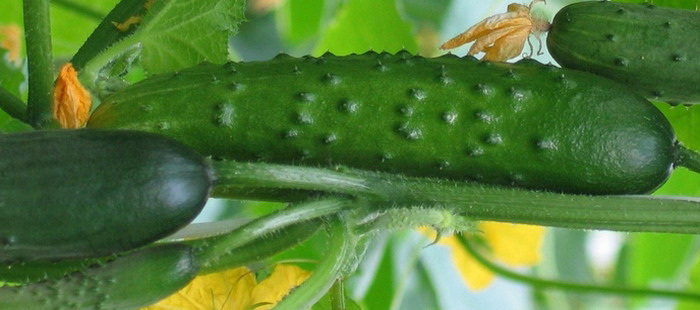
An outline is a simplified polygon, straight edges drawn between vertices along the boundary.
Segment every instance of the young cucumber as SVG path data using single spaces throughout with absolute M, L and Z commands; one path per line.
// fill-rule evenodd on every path
M 400 53 L 396 55 L 371 53 L 361 55 L 294 58 L 284 54 L 270 61 L 218 65 L 204 64 L 177 73 L 155 76 L 107 97 L 91 116 L 88 127 L 134 129 L 160 133 L 174 138 L 206 155 L 237 160 L 318 166 L 340 165 L 426 177 L 437 177 L 573 193 L 602 194 L 647 193 L 666 181 L 680 153 L 692 153 L 679 146 L 669 123 L 653 105 L 615 82 L 588 73 L 562 69 L 528 60 L 513 64 L 483 62 L 449 55 L 431 59 Z
M 649 4 L 628 4 L 605 1 L 590 1 L 571 4 L 563 8 L 556 14 L 547 38 L 547 46 L 553 58 L 563 67 L 587 71 L 618 81 L 638 91 L 645 97 L 675 103 L 700 103 L 700 37 L 696 29 L 700 29 L 700 12 L 657 7 Z
M 101 265 L 96 265 L 55 280 L 50 280 L 12 287 L 0 287 L 0 309 L 30 309 L 35 310 L 48 309 L 52 310 L 63 309 L 136 309 L 153 303 L 174 293 L 191 281 L 197 275 L 198 265 L 193 258 L 192 250 L 189 246 L 171 244 L 146 248 L 115 259 Z
M 37 131 L 16 134 L 0 135 L 0 239 L 0 261 L 24 261 L 103 256 L 139 247 L 166 236 L 190 222 L 200 211 L 208 197 L 211 185 L 210 171 L 200 155 L 171 139 L 144 132 L 93 130 Z

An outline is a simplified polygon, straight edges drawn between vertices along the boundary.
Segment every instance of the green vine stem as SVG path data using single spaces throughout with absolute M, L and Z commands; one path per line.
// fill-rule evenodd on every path
M 55 122 L 52 115 L 52 94 L 54 79 L 54 68 L 51 41 L 49 6 L 49 0 L 23 0 L 23 10 L 27 51 L 28 77 L 28 96 L 27 119 L 30 125 L 36 128 L 55 127 Z
M 12 94 L 4 88 L 0 87 L 0 108 L 12 117 L 17 119 L 26 123 L 27 121 L 27 107 L 24 102 Z
M 376 206 L 385 208 L 414 206 L 426 208 L 442 208 L 474 219 L 585 229 L 593 229 L 638 232 L 700 233 L 700 198 L 678 198 L 643 196 L 596 196 L 563 194 L 434 179 L 404 177 L 390 174 L 347 169 L 331 171 L 325 169 L 257 163 L 240 163 L 228 161 L 219 161 L 212 164 L 219 180 L 214 190 L 214 196 L 234 198 L 239 194 L 256 188 L 309 190 L 346 194 L 367 199 Z
M 611 294 L 629 296 L 639 296 L 637 295 L 658 297 L 692 299 L 700 302 L 700 293 L 686 292 L 655 289 L 622 287 L 602 285 L 593 285 L 560 281 L 543 279 L 535 277 L 520 274 L 506 269 L 492 262 L 483 256 L 467 238 L 462 235 L 457 235 L 460 242 L 468 253 L 482 265 L 488 269 L 501 276 L 516 281 L 524 283 L 532 287 L 543 289 L 551 288 L 569 291 L 577 293 L 586 293 Z
M 690 170 L 700 173 L 700 154 L 696 152 L 681 145 L 679 145 L 678 150 L 678 157 L 676 161 L 678 165 L 688 168 Z
M 338 212 L 346 208 L 353 203 L 351 200 L 340 198 L 328 198 L 296 204 L 268 216 L 259 218 L 235 230 L 228 234 L 217 237 L 212 240 L 207 241 L 207 246 L 201 248 L 202 252 L 197 255 L 204 269 L 212 269 L 224 255 L 234 254 L 237 249 L 254 241 L 285 227 L 313 219 L 330 215 Z
M 348 267 L 356 264 L 357 258 L 354 251 L 357 244 L 357 236 L 353 235 L 347 228 L 343 220 L 339 218 L 336 218 L 329 223 L 328 227 L 329 240 L 327 246 L 327 251 L 323 258 L 306 281 L 276 305 L 275 309 L 284 310 L 308 309 L 326 294 L 339 278 L 341 279 Z

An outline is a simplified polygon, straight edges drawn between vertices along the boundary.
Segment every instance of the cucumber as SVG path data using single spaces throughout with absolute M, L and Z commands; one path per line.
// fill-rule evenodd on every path
M 174 140 L 144 132 L 83 129 L 81 130 L 37 131 L 15 134 L 0 135 L 0 262 L 16 262 L 105 256 L 142 246 L 168 235 L 190 222 L 201 210 L 208 197 L 212 183 L 208 165 L 201 156 Z
M 700 41 L 700 36 L 697 31 L 700 27 L 700 13 L 696 11 L 657 7 L 649 4 L 629 4 L 606 1 L 590 1 L 571 4 L 563 8 L 555 15 L 547 39 L 547 47 L 553 58 L 563 67 L 591 72 L 620 82 L 637 91 L 647 98 L 676 103 L 694 104 L 700 102 Z
M 107 97 L 91 116 L 87 127 L 150 131 L 172 137 L 205 155 L 227 159 L 313 166 L 343 165 L 363 169 L 389 172 L 421 177 L 435 177 L 581 194 L 625 194 L 646 193 L 655 189 L 668 178 L 681 150 L 669 123 L 655 107 L 639 95 L 629 92 L 624 86 L 592 74 L 541 64 L 533 60 L 524 60 L 515 64 L 480 62 L 472 57 L 445 56 L 429 59 L 402 52 L 395 55 L 371 52 L 361 55 L 294 58 L 283 54 L 270 61 L 233 63 L 222 65 L 204 64 L 179 72 L 154 76 Z
M 189 246 L 172 244 L 145 248 L 100 265 L 92 266 L 59 279 L 33 283 L 15 287 L 0 287 L 0 309 L 30 309 L 34 310 L 47 309 L 53 310 L 64 309 L 106 309 L 136 309 L 153 303 L 174 293 L 186 285 L 197 275 L 198 265 Z

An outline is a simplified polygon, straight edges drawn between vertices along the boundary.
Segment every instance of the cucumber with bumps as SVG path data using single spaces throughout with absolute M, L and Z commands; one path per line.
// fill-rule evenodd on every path
M 197 274 L 199 267 L 192 250 L 189 246 L 173 244 L 150 247 L 136 251 L 99 265 L 95 265 L 56 280 L 49 280 L 12 287 L 0 287 L 0 309 L 30 309 L 34 310 L 47 309 L 53 310 L 64 309 L 137 309 L 155 302 L 176 292 L 192 280 Z
M 563 8 L 556 14 L 547 38 L 547 46 L 553 58 L 563 67 L 591 72 L 620 82 L 639 92 L 645 97 L 669 102 L 691 104 L 700 102 L 700 38 L 696 29 L 700 29 L 700 12 L 695 11 L 658 7 L 648 4 L 629 4 L 606 1 L 590 1 L 571 4 Z
M 205 64 L 175 73 L 155 76 L 107 97 L 91 116 L 87 127 L 143 130 L 168 135 L 206 155 L 237 160 L 320 166 L 340 165 L 424 177 L 437 177 L 572 193 L 601 194 L 645 193 L 654 190 L 667 179 L 675 163 L 689 162 L 678 158 L 696 158 L 679 145 L 669 123 L 659 111 L 646 100 L 616 83 L 591 74 L 544 65 L 530 59 L 514 64 L 480 62 L 471 57 L 461 58 L 451 55 L 430 59 L 404 53 L 392 54 L 371 52 L 361 55 L 293 58 L 284 54 L 270 61 L 219 65 Z
M 208 165 L 201 156 L 174 140 L 143 132 L 94 130 L 36 131 L 16 134 L 0 135 L 0 223 L 0 261 L 11 262 L 104 256 L 139 247 L 166 236 L 187 224 L 200 212 L 211 190 L 212 182 Z

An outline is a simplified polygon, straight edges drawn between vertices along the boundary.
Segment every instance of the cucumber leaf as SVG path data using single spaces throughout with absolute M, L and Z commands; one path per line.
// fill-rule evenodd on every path
M 238 24 L 244 20 L 245 0 L 173 0 L 171 1 L 157 1 L 147 12 L 142 23 L 134 34 L 139 40 L 143 47 L 141 62 L 144 68 L 151 74 L 169 72 L 188 67 L 203 61 L 222 63 L 228 59 L 228 38 L 237 32 Z

